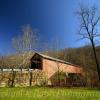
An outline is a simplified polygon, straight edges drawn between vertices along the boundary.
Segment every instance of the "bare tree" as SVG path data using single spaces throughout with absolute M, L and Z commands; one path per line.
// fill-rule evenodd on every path
M 87 7 L 82 5 L 81 5 L 78 12 L 77 13 L 78 17 L 79 15 L 80 21 L 80 25 L 79 36 L 80 34 L 82 38 L 80 39 L 89 39 L 91 43 L 94 55 L 96 65 L 99 79 L 100 81 L 100 70 L 98 61 L 95 47 L 95 40 L 98 39 L 96 38 L 100 36 L 100 33 L 98 31 L 98 26 L 100 23 L 100 14 L 96 6 Z
M 38 31 L 35 29 L 33 31 L 30 25 L 25 25 L 27 26 L 23 26 L 22 29 L 22 34 L 23 32 L 22 36 L 18 37 L 19 38 L 14 38 L 13 41 L 13 45 L 17 52 L 21 54 L 22 54 L 23 62 L 22 60 L 23 64 L 20 64 L 21 68 L 24 68 L 24 66 L 23 66 L 27 58 L 28 59 L 29 58 L 31 53 L 30 52 L 35 50 L 35 49 L 37 42 L 37 36 L 36 36 Z M 28 68 L 30 76 L 29 81 L 30 87 L 32 83 L 32 73 L 30 69 L 30 64 Z M 27 53 L 27 57 L 24 57 L 26 53 Z
M 49 43 L 45 43 L 45 50 L 44 54 L 46 54 L 46 55 L 54 57 L 56 59 L 60 59 L 61 55 L 60 54 L 61 44 L 62 46 L 60 39 L 59 41 L 57 37 L 56 39 L 52 40 L 53 41 Z M 55 63 L 56 61 L 56 66 L 52 68 L 57 71 L 57 73 L 56 71 L 57 77 L 56 76 L 57 79 L 57 85 L 60 86 L 61 80 L 61 78 L 60 78 L 62 70 L 61 71 L 62 64 L 60 63 L 56 60 Z M 63 60 L 64 58 L 66 56 L 63 56 Z

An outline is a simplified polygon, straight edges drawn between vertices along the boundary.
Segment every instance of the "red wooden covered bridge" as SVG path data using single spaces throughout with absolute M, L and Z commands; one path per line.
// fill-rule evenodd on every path
M 59 71 L 59 72 L 63 72 L 66 73 L 67 77 L 69 75 L 81 75 L 82 73 L 82 68 L 78 66 L 68 62 L 58 59 L 56 59 L 52 57 L 44 55 L 40 53 L 34 53 L 34 54 L 31 59 L 31 69 L 39 69 L 45 72 L 46 75 L 49 81 L 48 85 L 49 84 L 51 84 L 50 80 L 55 74 L 56 73 Z

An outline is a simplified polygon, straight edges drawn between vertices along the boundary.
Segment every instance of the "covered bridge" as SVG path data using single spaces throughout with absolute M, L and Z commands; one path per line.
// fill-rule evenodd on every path
M 46 75 L 48 79 L 51 79 L 55 74 L 56 73 L 59 71 L 59 72 L 63 72 L 67 74 L 65 75 L 71 75 L 80 74 L 78 75 L 82 74 L 82 68 L 78 66 L 68 62 L 58 59 L 56 59 L 52 57 L 44 55 L 40 53 L 34 53 L 34 54 L 31 59 L 31 69 L 39 69 L 45 72 Z

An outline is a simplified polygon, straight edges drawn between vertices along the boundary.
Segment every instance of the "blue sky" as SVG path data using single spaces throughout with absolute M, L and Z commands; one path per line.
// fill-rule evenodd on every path
M 39 34 L 38 35 L 41 39 L 42 42 L 50 42 L 55 39 L 59 39 L 60 40 L 62 44 L 62 48 L 73 47 L 79 47 L 87 43 L 86 41 L 75 41 L 80 38 L 79 37 L 77 34 L 77 32 L 79 28 L 79 22 L 77 17 L 75 14 L 76 10 L 77 11 L 79 4 L 79 3 L 83 3 L 87 5 L 96 4 L 99 8 L 99 0 L 0 0 L 0 54 L 9 54 L 14 52 L 13 50 L 11 41 L 13 37 L 15 37 L 21 34 L 21 26 L 25 25 L 26 24 L 30 24 L 33 28 L 37 28 L 39 30 Z

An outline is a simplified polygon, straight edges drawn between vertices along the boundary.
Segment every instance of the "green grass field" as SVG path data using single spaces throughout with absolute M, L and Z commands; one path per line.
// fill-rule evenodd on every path
M 0 100 L 100 100 L 100 90 L 94 89 L 78 88 L 57 88 L 41 87 L 17 87 L 15 88 L 0 88 Z

